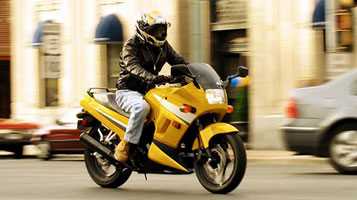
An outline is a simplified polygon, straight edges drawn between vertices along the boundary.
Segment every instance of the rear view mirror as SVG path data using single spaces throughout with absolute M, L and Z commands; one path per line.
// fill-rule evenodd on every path
M 175 65 L 171 67 L 171 76 L 175 77 L 178 76 L 186 75 L 190 75 L 191 73 L 186 65 L 182 64 L 177 64 L 179 65 Z

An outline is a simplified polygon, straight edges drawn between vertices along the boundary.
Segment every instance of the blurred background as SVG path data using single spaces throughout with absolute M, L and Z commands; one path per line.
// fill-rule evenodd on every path
M 115 87 L 119 69 L 119 54 L 123 44 L 135 31 L 135 22 L 140 13 L 151 10 L 159 10 L 171 23 L 167 38 L 174 48 L 191 62 L 203 62 L 211 64 L 223 79 L 236 71 L 237 66 L 243 65 L 249 68 L 251 80 L 248 86 L 228 89 L 229 100 L 235 107 L 235 111 L 227 120 L 247 131 L 247 142 L 253 149 L 285 149 L 280 128 L 284 118 L 284 109 L 290 97 L 290 90 L 295 88 L 319 85 L 355 68 L 357 60 L 357 52 L 354 47 L 357 40 L 354 30 L 357 24 L 355 1 L 349 0 L 154 0 L 0 0 L 0 117 L 36 122 L 42 124 L 51 124 L 68 109 L 79 107 L 79 101 L 89 87 Z M 168 73 L 169 65 L 161 73 Z

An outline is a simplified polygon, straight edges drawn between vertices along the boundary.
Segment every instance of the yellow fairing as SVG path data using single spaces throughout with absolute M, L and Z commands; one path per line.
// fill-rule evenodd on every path
M 149 152 L 148 155 L 149 159 L 158 163 L 160 163 L 173 168 L 177 169 L 187 172 L 189 171 L 184 167 L 182 166 L 169 156 L 160 149 L 156 144 L 152 143 L 150 146 Z
M 154 121 L 156 129 L 154 135 L 154 139 L 172 148 L 176 148 L 190 125 L 197 117 L 207 113 L 216 113 L 221 120 L 227 111 L 227 104 L 209 104 L 206 99 L 204 89 L 198 89 L 191 83 L 183 87 L 166 87 L 151 89 L 145 96 L 145 100 L 151 105 L 151 114 L 150 118 Z M 185 104 L 195 108 L 197 112 L 191 113 L 183 113 L 178 109 Z M 176 124 L 180 124 L 178 129 Z
M 88 95 L 87 95 L 81 100 L 80 104 L 82 107 L 94 117 L 100 121 L 104 126 L 118 134 L 121 139 L 125 138 L 124 137 L 126 125 L 128 124 L 128 118 L 127 118 L 112 110 L 104 106 L 99 103 L 93 98 Z
M 226 123 L 216 123 L 208 126 L 204 129 L 200 131 L 200 136 L 202 140 L 202 145 L 206 148 L 210 147 L 209 146 L 209 141 L 216 135 L 230 133 L 237 133 L 238 131 L 238 129 L 231 125 Z M 191 149 L 195 150 L 199 148 L 198 141 L 198 139 L 196 139 L 193 145 L 193 148 Z

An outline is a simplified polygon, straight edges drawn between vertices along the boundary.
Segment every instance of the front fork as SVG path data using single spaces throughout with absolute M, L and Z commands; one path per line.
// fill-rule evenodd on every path
M 219 161 L 219 160 L 213 156 L 210 148 L 209 147 L 207 148 L 204 147 L 200 132 L 198 131 L 197 137 L 199 149 L 198 147 L 198 150 L 196 154 L 195 153 L 196 157 L 196 162 L 198 162 L 201 164 L 203 164 L 207 162 L 208 160 L 208 162 L 213 169 L 215 169 L 218 167 Z M 200 128 L 200 125 L 199 126 Z

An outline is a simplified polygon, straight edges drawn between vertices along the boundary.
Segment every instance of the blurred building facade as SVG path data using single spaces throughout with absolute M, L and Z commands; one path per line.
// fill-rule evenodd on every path
M 325 63 L 325 58 L 323 32 L 318 30 L 314 30 L 312 26 L 312 15 L 317 1 L 305 0 L 268 0 L 264 1 L 256 0 L 251 0 L 249 4 L 248 18 L 249 24 L 249 64 L 252 77 L 252 82 L 250 86 L 250 112 L 251 132 L 254 133 L 251 141 L 252 147 L 265 148 L 283 148 L 282 137 L 279 127 L 283 124 L 284 109 L 285 103 L 289 97 L 289 91 L 291 88 L 315 85 L 323 82 L 324 78 L 323 71 Z
M 10 83 L 10 59 L 11 55 L 10 50 L 10 0 L 4 0 L 0 2 L 0 118 L 6 118 L 10 117 L 10 111 L 11 111 L 10 107 L 11 97 L 10 99 L 11 94 Z
M 48 123 L 52 122 L 54 117 L 68 107 L 78 106 L 80 100 L 88 87 L 113 87 L 118 74 L 118 59 L 122 41 L 95 37 L 102 19 L 115 13 L 122 30 L 122 40 L 127 40 L 135 31 L 135 20 L 141 12 L 154 9 L 162 12 L 172 24 L 169 30 L 168 39 L 175 49 L 192 62 L 206 62 L 212 64 L 223 78 L 227 75 L 233 73 L 238 65 L 246 65 L 250 70 L 251 82 L 249 88 L 249 111 L 250 143 L 255 148 L 283 148 L 279 127 L 283 122 L 284 106 L 289 97 L 290 88 L 320 84 L 326 80 L 326 29 L 313 29 L 312 18 L 318 0 L 205 0 L 27 0 L 12 0 L 11 8 L 12 18 L 12 73 L 11 77 L 12 103 L 12 117 L 33 120 L 38 120 Z M 230 96 L 235 98 L 237 90 L 229 90 Z M 169 73 L 166 66 L 162 73 Z
M 13 51 L 12 82 L 13 99 L 12 108 L 12 117 L 33 120 L 38 120 L 50 123 L 57 114 L 67 107 L 78 106 L 81 98 L 89 87 L 114 87 L 118 74 L 118 68 L 119 55 L 123 42 L 135 33 L 135 23 L 138 16 L 145 11 L 160 10 L 172 24 L 169 30 L 168 39 L 175 49 L 190 60 L 209 62 L 209 24 L 200 21 L 209 18 L 208 1 L 191 1 L 173 0 L 169 1 L 163 0 L 156 1 L 136 0 L 33 0 L 26 1 L 20 0 L 12 0 L 12 7 L 12 41 L 14 45 Z M 101 31 L 98 26 L 102 19 L 114 14 L 121 28 L 122 41 L 107 40 L 102 38 L 95 38 L 96 33 Z M 191 49 L 200 49 L 204 50 L 195 52 Z M 162 73 L 167 73 L 167 69 Z
M 318 85 L 335 78 L 340 75 L 356 68 L 357 53 L 356 48 L 357 42 L 356 28 L 357 22 L 356 13 L 357 0 L 301 0 L 297 1 L 291 0 L 270 0 L 264 1 L 254 0 L 249 3 L 249 20 L 250 29 L 249 34 L 250 54 L 249 58 L 252 78 L 252 83 L 250 89 L 250 118 L 253 135 L 252 142 L 253 147 L 264 148 L 282 148 L 281 139 L 282 135 L 278 128 L 283 123 L 284 105 L 289 96 L 289 89 L 297 87 L 305 87 Z

